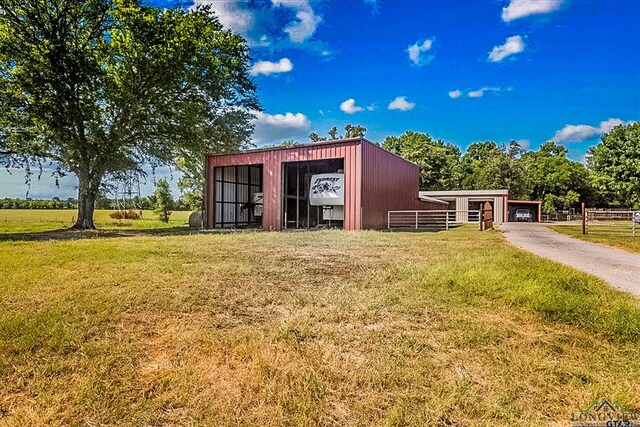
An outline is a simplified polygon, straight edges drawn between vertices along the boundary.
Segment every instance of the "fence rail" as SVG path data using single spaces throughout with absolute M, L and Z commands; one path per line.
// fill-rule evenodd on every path
M 471 210 L 402 210 L 400 211 L 388 211 L 387 225 L 389 230 L 433 230 L 431 231 L 445 230 L 462 225 L 464 223 L 479 223 L 480 219 L 480 212 Z
M 607 210 L 585 209 L 583 220 L 583 234 L 600 235 L 608 235 L 612 236 L 617 235 L 635 236 L 640 226 L 640 211 L 636 210 Z

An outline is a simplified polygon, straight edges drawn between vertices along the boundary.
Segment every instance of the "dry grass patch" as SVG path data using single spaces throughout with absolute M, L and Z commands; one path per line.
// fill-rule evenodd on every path
M 494 233 L 465 228 L 445 233 L 392 233 L 362 232 L 268 233 L 118 238 L 41 242 L 0 242 L 0 425 L 251 425 L 260 426 L 305 425 L 401 426 L 412 425 L 543 425 L 569 422 L 570 413 L 597 398 L 617 399 L 629 408 L 640 409 L 640 303 L 591 277 L 516 250 Z M 607 312 L 608 303 L 617 308 L 616 314 Z

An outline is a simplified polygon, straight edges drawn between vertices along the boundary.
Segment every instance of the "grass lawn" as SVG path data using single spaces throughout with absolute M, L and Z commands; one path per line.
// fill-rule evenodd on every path
M 618 400 L 629 409 L 640 409 L 640 300 L 612 289 L 595 278 L 515 249 L 496 232 L 478 232 L 472 226 L 441 233 L 401 233 L 324 231 L 301 233 L 242 233 L 114 237 L 37 241 L 0 241 L 0 425 L 112 425 L 311 426 L 550 425 L 569 425 L 572 412 L 586 408 L 595 399 Z
M 77 217 L 77 210 L 13 209 L 0 209 L 0 233 L 44 232 L 71 227 Z M 190 212 L 178 211 L 172 213 L 168 224 L 159 221 L 153 211 L 143 211 L 143 220 L 118 220 L 108 217 L 112 210 L 96 210 L 94 218 L 97 227 L 103 229 L 119 229 L 132 230 L 165 228 L 187 226 Z
M 636 238 L 631 235 L 631 226 L 625 222 L 625 224 L 605 225 L 589 225 L 589 235 L 582 235 L 582 229 L 581 225 L 557 225 L 549 226 L 555 231 L 583 240 L 595 243 L 603 244 L 634 252 L 640 253 L 640 224 L 637 228 L 636 233 Z

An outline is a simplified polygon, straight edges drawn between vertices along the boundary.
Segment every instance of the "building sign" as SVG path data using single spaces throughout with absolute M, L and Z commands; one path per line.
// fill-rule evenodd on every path
M 309 201 L 310 205 L 315 206 L 327 206 L 344 205 L 344 174 L 333 173 L 329 174 L 321 174 L 313 175 L 310 182 Z

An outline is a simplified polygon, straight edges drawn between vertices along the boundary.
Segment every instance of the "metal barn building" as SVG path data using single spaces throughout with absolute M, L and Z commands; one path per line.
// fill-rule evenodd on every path
M 204 227 L 208 229 L 221 228 L 262 228 L 266 230 L 301 229 L 324 227 L 340 227 L 346 230 L 383 229 L 387 227 L 387 211 L 392 210 L 418 210 L 443 209 L 447 203 L 431 199 L 422 201 L 419 197 L 419 166 L 385 150 L 364 138 L 352 138 L 293 146 L 249 150 L 244 152 L 206 156 L 205 203 Z

